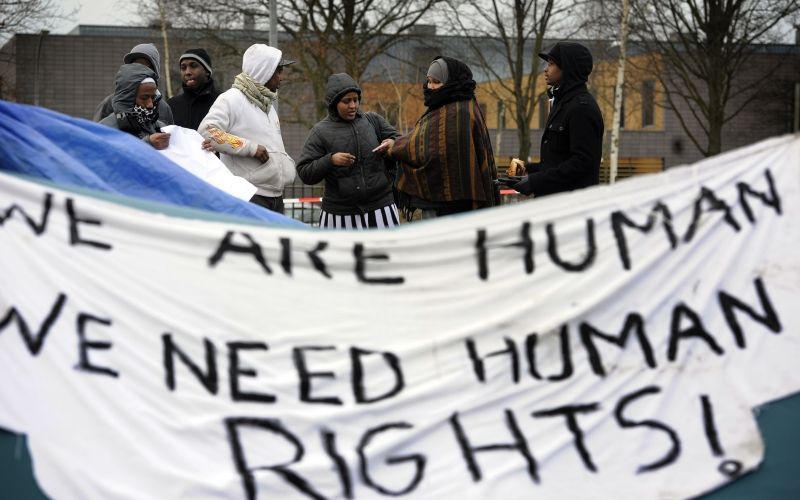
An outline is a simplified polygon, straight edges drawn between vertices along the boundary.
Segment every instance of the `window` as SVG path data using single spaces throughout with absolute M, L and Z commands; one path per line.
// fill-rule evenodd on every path
M 655 82 L 652 80 L 645 80 L 642 85 L 642 128 L 654 125 L 655 91 Z
M 543 129 L 545 128 L 549 111 L 549 100 L 546 94 L 542 94 L 539 99 L 538 107 L 539 117 L 539 123 L 538 128 Z
M 502 129 L 506 129 L 505 103 L 502 101 L 497 101 L 497 128 Z
M 486 103 L 480 103 L 479 101 L 479 107 L 484 118 L 484 120 L 487 115 L 487 107 Z

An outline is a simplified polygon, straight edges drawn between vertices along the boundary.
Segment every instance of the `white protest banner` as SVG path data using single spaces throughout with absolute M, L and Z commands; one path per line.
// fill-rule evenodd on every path
M 228 170 L 224 163 L 214 154 L 202 149 L 203 138 L 197 131 L 174 125 L 169 125 L 162 128 L 162 132 L 171 133 L 169 147 L 158 151 L 175 163 L 206 182 L 231 195 L 247 201 L 256 193 L 257 189 L 253 184 L 241 177 L 236 176 Z
M 36 479 L 47 494 L 58 499 L 158 498 L 686 498 L 713 489 L 757 467 L 765 452 L 751 408 L 800 390 L 800 224 L 800 139 L 784 136 L 684 168 L 603 187 L 407 226 L 395 231 L 337 232 L 194 220 L 152 213 L 0 174 L 0 427 L 28 435 Z

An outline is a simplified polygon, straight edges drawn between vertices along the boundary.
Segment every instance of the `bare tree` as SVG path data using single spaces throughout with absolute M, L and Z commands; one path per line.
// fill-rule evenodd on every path
M 51 0 L 0 0 L 0 44 L 15 34 L 24 31 L 31 31 L 52 27 L 54 20 L 58 18 L 71 17 L 75 12 L 64 13 L 58 3 Z
M 622 12 L 620 22 L 620 26 L 617 39 L 619 50 L 617 73 L 615 85 L 613 114 L 612 123 L 612 131 L 610 143 L 609 183 L 614 183 L 618 172 L 619 143 L 621 120 L 623 89 L 625 81 L 625 68 L 627 52 L 627 43 L 629 27 L 630 0 L 622 0 Z
M 721 152 L 723 127 L 741 112 L 758 90 L 757 86 L 745 85 L 739 78 L 742 69 L 752 58 L 758 48 L 754 44 L 768 40 L 779 22 L 797 12 L 799 7 L 798 0 L 653 0 L 636 4 L 634 12 L 639 40 L 652 56 L 648 64 L 655 69 L 654 73 L 664 87 L 667 107 L 674 112 L 687 135 L 700 152 L 707 157 Z
M 278 0 L 278 27 L 291 37 L 291 56 L 298 60 L 297 72 L 311 87 L 316 116 L 310 117 L 309 124 L 325 114 L 324 96 L 327 77 L 333 73 L 343 70 L 359 81 L 371 62 L 401 40 L 400 36 L 408 33 L 440 0 L 331 0 L 324 2 L 317 0 Z M 270 0 L 221 0 L 214 2 L 199 0 L 187 0 L 181 4 L 185 10 L 194 14 L 181 18 L 191 20 L 194 27 L 198 27 L 198 19 L 205 21 L 203 30 L 206 35 L 221 34 L 245 20 L 248 28 L 258 29 L 269 22 Z M 227 37 L 227 43 L 233 42 Z
M 571 0 L 470 0 L 466 1 L 450 0 L 451 16 L 458 24 L 462 33 L 466 35 L 475 61 L 482 71 L 490 77 L 489 94 L 501 104 L 501 112 L 510 116 L 516 126 L 519 143 L 518 157 L 528 159 L 531 149 L 530 124 L 538 104 L 541 91 L 537 89 L 539 61 L 538 54 L 542 49 L 546 34 L 565 30 L 577 3 Z

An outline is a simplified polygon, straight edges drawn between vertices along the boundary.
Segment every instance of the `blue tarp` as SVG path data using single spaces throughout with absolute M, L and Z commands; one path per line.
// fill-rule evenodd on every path
M 208 184 L 169 160 L 149 145 L 129 134 L 89 121 L 64 115 L 47 109 L 0 100 L 0 170 L 48 180 L 58 184 L 91 189 L 126 196 L 279 224 L 302 224 L 292 219 L 238 199 Z

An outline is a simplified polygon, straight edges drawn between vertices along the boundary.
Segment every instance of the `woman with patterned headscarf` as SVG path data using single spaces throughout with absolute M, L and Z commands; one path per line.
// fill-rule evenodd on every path
M 491 143 L 483 115 L 475 98 L 475 83 L 468 65 L 453 58 L 439 56 L 431 63 L 423 89 L 426 111 L 409 134 L 398 138 L 393 145 L 386 145 L 388 155 L 399 162 L 397 185 L 397 203 L 409 220 L 416 210 L 422 210 L 422 218 L 430 218 L 499 205 L 499 194 L 493 183 L 497 176 Z
M 125 64 L 120 67 L 115 80 L 115 91 L 112 103 L 114 113 L 105 117 L 100 123 L 137 136 L 157 149 L 166 149 L 169 144 L 169 133 L 161 133 L 161 127 L 166 125 L 159 121 L 158 106 L 161 97 L 157 90 L 157 76 L 154 71 L 141 64 Z

